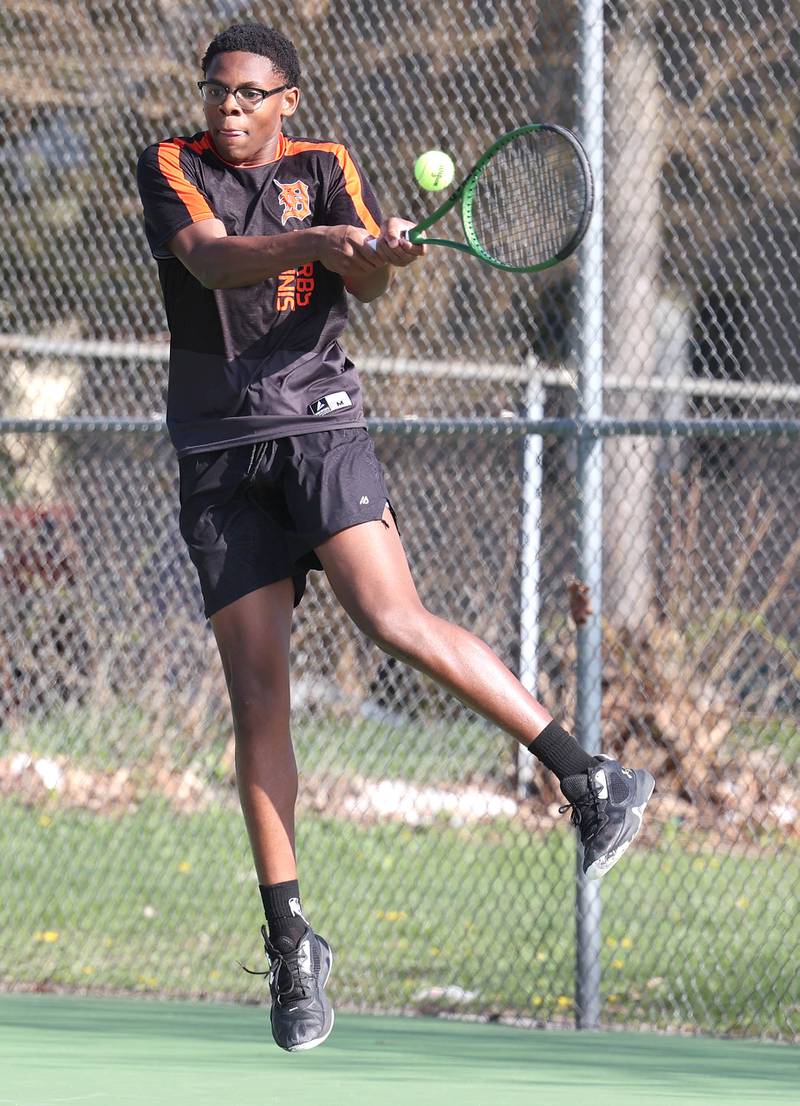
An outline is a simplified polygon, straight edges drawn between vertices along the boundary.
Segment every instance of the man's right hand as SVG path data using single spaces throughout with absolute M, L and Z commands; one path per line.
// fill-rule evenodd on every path
M 366 276 L 375 270 L 383 268 L 385 264 L 367 244 L 372 237 L 366 229 L 348 225 L 313 228 L 315 233 L 319 233 L 321 240 L 316 252 L 318 261 L 328 269 L 340 275 L 346 283 L 351 280 Z

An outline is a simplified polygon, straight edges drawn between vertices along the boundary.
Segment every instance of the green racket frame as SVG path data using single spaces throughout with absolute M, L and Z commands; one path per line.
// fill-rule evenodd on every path
M 456 190 L 430 215 L 406 233 L 412 243 L 439 245 L 455 249 L 475 256 L 496 268 L 511 272 L 538 272 L 551 267 L 567 258 L 575 251 L 583 238 L 590 221 L 593 207 L 594 189 L 591 169 L 586 153 L 577 138 L 565 128 L 552 124 L 529 124 L 510 131 L 495 142 L 482 156 Z M 521 136 L 536 131 L 552 131 L 564 137 L 572 146 L 582 170 L 586 187 L 586 204 L 579 224 L 571 239 L 554 257 L 530 266 L 514 266 L 499 261 L 483 248 L 476 234 L 472 214 L 475 191 L 481 176 L 494 155 L 506 145 Z M 431 227 L 459 202 L 461 206 L 461 219 L 467 243 L 424 236 L 424 232 Z

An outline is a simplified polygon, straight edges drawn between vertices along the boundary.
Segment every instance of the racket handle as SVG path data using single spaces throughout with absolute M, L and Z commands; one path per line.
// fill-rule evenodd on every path
M 370 237 L 365 241 L 365 245 L 374 250 L 377 250 L 377 237 Z M 399 237 L 408 240 L 409 238 L 409 234 L 407 229 L 403 229 L 400 233 Z

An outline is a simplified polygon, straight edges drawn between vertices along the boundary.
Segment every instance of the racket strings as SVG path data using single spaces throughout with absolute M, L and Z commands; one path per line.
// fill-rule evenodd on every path
M 541 264 L 568 252 L 583 225 L 589 196 L 589 189 L 582 164 L 570 141 L 557 132 L 542 129 L 524 134 L 511 141 L 494 155 L 478 179 L 473 197 L 471 214 L 476 237 L 485 251 L 500 263 L 521 268 Z

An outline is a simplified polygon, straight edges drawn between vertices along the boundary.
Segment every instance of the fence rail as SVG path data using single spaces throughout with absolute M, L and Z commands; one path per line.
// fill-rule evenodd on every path
M 412 435 L 432 433 L 442 434 L 475 433 L 511 438 L 529 435 L 550 436 L 561 438 L 646 437 L 716 437 L 735 438 L 759 435 L 796 437 L 800 432 L 800 420 L 792 419 L 618 419 L 603 417 L 596 419 L 558 418 L 527 419 L 510 416 L 497 419 L 485 418 L 458 418 L 426 419 L 414 416 L 400 418 L 375 418 L 366 420 L 371 433 Z M 0 433 L 50 433 L 80 431 L 166 432 L 164 419 L 75 417 L 59 419 L 28 419 L 0 418 Z

